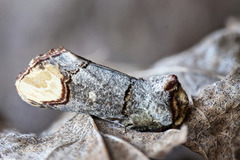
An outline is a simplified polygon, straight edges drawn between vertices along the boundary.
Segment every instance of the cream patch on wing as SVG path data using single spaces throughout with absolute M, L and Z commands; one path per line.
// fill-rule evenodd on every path
M 64 76 L 63 76 L 58 68 L 51 64 L 44 64 L 42 65 L 37 65 L 29 70 L 29 73 L 25 75 L 22 79 L 18 79 L 16 83 L 16 87 L 19 93 L 23 100 L 27 101 L 28 103 L 35 102 L 39 104 L 56 101 L 60 101 L 63 97 L 64 96 L 65 97 L 64 93 L 61 93 L 65 90 L 64 86 L 65 87 L 62 82 L 64 78 Z

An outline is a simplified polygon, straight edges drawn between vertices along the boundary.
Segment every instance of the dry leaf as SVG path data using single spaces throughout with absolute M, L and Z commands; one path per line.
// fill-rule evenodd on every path
M 0 134 L 0 157 L 7 159 L 37 159 L 41 160 L 52 159 L 97 159 L 101 160 L 106 159 L 110 159 L 107 151 L 102 137 L 98 131 L 91 117 L 86 115 L 77 114 L 63 125 L 55 132 L 48 135 L 41 136 L 37 136 L 34 134 L 22 134 L 18 132 L 14 131 L 6 131 Z
M 148 156 L 147 158 L 144 154 L 134 147 L 127 142 L 121 139 L 114 136 L 109 135 L 105 134 L 103 136 L 109 152 L 111 159 L 118 160 L 133 160 L 135 159 L 148 160 Z
M 194 95 L 193 99 L 192 110 L 185 122 L 189 129 L 188 134 L 188 143 L 185 145 L 194 151 L 199 153 L 206 159 L 240 159 L 239 123 L 240 113 L 239 115 L 240 91 L 239 73 L 240 53 L 240 22 L 235 22 L 227 27 L 210 35 L 199 44 L 192 48 L 178 55 L 160 60 L 153 68 L 136 74 L 150 75 L 160 73 L 173 73 L 177 75 L 183 87 L 191 99 L 190 95 Z M 235 71 L 225 78 L 224 77 L 229 73 L 235 69 Z
M 239 122 L 240 116 L 240 67 L 238 67 L 228 76 L 224 79 L 213 84 L 207 87 L 198 95 L 193 97 L 193 109 L 189 116 L 189 117 L 185 124 L 188 126 L 189 130 L 188 142 L 185 145 L 194 151 L 198 152 L 203 155 L 205 159 L 237 159 L 240 153 L 239 141 L 240 121 Z
M 96 119 L 95 118 L 95 122 L 99 129 L 102 133 L 112 135 L 120 138 L 130 143 L 151 158 L 163 158 L 166 154 L 170 152 L 172 148 L 184 143 L 186 141 L 187 133 L 187 127 L 185 126 L 182 127 L 181 130 L 175 129 L 170 129 L 164 132 L 140 132 L 133 130 L 128 130 L 125 132 L 124 128 L 118 124 L 110 123 L 104 120 Z

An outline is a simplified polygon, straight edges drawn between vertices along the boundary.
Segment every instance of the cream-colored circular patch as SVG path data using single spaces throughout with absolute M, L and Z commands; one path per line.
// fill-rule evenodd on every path
M 18 79 L 16 82 L 16 87 L 19 94 L 22 98 L 24 100 L 29 103 L 33 105 L 40 105 L 44 103 L 61 101 L 65 96 L 63 92 L 65 91 L 65 87 L 63 83 L 64 76 L 63 76 L 58 68 L 51 64 L 44 64 L 40 65 L 37 65 L 29 70 L 29 73 L 25 75 L 22 79 Z

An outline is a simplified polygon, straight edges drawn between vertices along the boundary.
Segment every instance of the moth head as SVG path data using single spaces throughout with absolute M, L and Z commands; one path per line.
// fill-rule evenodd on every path
M 159 76 L 154 76 L 150 77 L 150 82 L 153 88 L 153 91 L 156 93 L 162 93 L 161 96 L 167 95 L 170 99 L 169 108 L 171 110 L 173 121 L 176 126 L 181 124 L 183 121 L 185 117 L 187 111 L 188 103 L 188 98 L 186 93 L 181 86 L 181 85 L 176 75 L 166 75 L 162 76 L 158 75 Z M 171 116 L 167 116 L 165 117 L 169 117 Z M 166 121 L 169 122 L 171 121 Z
M 169 78 L 168 83 L 166 83 L 164 87 L 164 91 L 168 91 L 171 95 L 172 96 L 171 105 L 171 109 L 173 113 L 174 125 L 180 125 L 183 121 L 185 117 L 188 107 L 188 98 L 186 93 L 183 89 L 179 81 L 178 80 L 177 76 L 173 75 L 169 75 Z

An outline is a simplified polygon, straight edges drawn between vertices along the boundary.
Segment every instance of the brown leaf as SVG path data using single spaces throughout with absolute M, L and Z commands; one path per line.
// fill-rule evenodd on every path
M 239 135 L 240 123 L 239 118 L 240 120 L 240 67 L 237 67 L 232 73 L 225 78 L 207 87 L 198 95 L 193 97 L 193 109 L 188 118 L 185 124 L 188 126 L 189 130 L 188 142 L 185 145 L 194 151 L 198 152 L 203 155 L 205 159 L 236 159 L 239 155 L 239 143 L 240 143 L 238 135 Z
M 128 130 L 125 132 L 124 128 L 118 124 L 110 123 L 104 120 L 99 119 L 95 119 L 95 122 L 99 129 L 102 133 L 112 135 L 116 137 L 120 138 L 130 143 L 151 158 L 162 158 L 174 148 L 174 147 L 184 143 L 186 140 L 187 133 L 187 129 L 185 125 L 180 129 L 182 130 L 174 129 L 170 129 L 164 132 L 140 132 L 133 130 Z
M 224 77 L 240 64 L 240 23 L 236 21 L 231 21 L 227 27 L 227 28 L 217 31 L 209 35 L 197 45 L 192 48 L 181 53 L 176 56 L 169 57 L 159 61 L 155 66 L 148 70 L 137 73 L 137 75 L 142 75 L 149 76 L 155 74 L 164 74 L 173 73 L 177 75 L 183 87 L 188 94 L 190 99 L 193 94 L 193 99 L 192 110 L 187 117 L 186 123 L 189 128 L 189 132 L 187 146 L 194 151 L 200 153 L 205 159 L 240 159 L 239 138 L 239 105 L 240 101 L 239 84 L 239 66 L 233 73 L 226 77 Z
M 22 134 L 18 132 L 14 131 L 8 131 L 0 134 L 0 157 L 7 159 L 40 159 L 44 160 L 49 159 L 96 159 L 102 160 L 105 159 L 109 159 L 109 156 L 105 146 L 104 142 L 95 125 L 91 117 L 86 115 L 77 114 L 63 125 L 55 132 L 48 135 L 40 136 L 39 137 L 34 134 Z
M 148 160 L 148 157 L 147 157 L 140 151 L 127 142 L 121 139 L 111 135 L 104 134 L 103 136 L 107 147 L 111 158 L 113 160 L 136 160 L 134 159 Z

